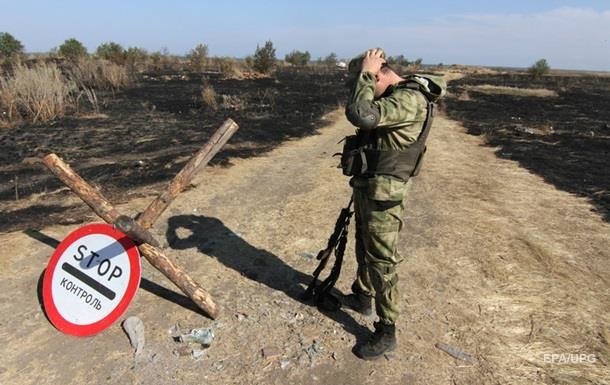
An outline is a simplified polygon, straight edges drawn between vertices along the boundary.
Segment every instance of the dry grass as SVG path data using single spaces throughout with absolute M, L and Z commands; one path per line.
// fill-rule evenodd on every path
M 12 75 L 0 78 L 0 105 L 2 109 L 2 120 L 12 122 L 25 118 L 34 122 L 51 120 L 63 116 L 68 108 L 75 103 L 72 95 L 76 88 L 76 84 L 64 76 L 55 64 L 40 63 L 30 68 L 21 64 L 16 66 Z
M 218 106 L 216 98 L 216 93 L 212 86 L 208 84 L 203 84 L 201 90 L 201 94 L 202 102 L 209 107 L 214 111 L 218 109 Z
M 130 85 L 132 81 L 125 66 L 120 66 L 107 60 L 86 58 L 81 60 L 72 67 L 71 72 L 74 79 L 81 87 L 87 87 L 102 90 L 118 90 L 126 87 Z
M 545 89 L 537 89 L 521 88 L 513 87 L 499 86 L 484 84 L 485 85 L 467 86 L 466 88 L 467 90 L 479 92 L 490 95 L 500 94 L 504 95 L 526 97 L 557 97 L 558 95 L 556 91 Z
M 215 58 L 214 60 L 219 72 L 221 72 L 224 78 L 231 79 L 243 79 L 243 74 L 237 63 L 235 59 L 231 58 Z
M 454 376 L 455 383 L 505 384 L 608 384 L 609 330 L 607 321 L 610 311 L 608 250 L 608 227 L 586 201 L 556 189 L 511 161 L 497 159 L 493 149 L 477 150 L 481 138 L 464 136 L 464 127 L 439 117 L 435 122 L 435 130 L 429 141 L 434 150 L 425 164 L 425 172 L 414 186 L 408 219 L 407 238 L 409 250 L 408 277 L 403 287 L 409 302 L 406 308 L 408 330 L 416 330 L 422 340 L 414 339 L 412 350 L 428 356 L 428 362 L 422 362 L 422 373 L 434 373 L 427 383 L 442 383 L 443 377 Z M 447 366 L 447 356 L 427 351 L 431 341 L 448 343 L 476 356 L 479 363 L 456 372 Z M 553 354 L 574 358 L 583 353 L 590 360 L 564 363 L 548 361 Z M 422 237 L 414 236 L 423 224 L 430 228 Z

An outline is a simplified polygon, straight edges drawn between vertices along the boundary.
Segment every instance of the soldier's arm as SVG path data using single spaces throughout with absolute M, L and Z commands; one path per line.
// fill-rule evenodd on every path
M 399 89 L 387 97 L 383 97 L 374 101 L 375 79 L 374 75 L 368 72 L 362 72 L 358 76 L 346 107 L 346 118 L 354 125 L 365 130 L 371 130 L 377 128 L 384 128 L 397 126 L 401 126 L 409 122 L 417 121 L 418 111 L 418 106 L 417 93 L 408 89 Z

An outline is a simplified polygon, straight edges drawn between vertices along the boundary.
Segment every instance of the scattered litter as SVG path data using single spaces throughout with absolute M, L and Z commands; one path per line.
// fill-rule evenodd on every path
M 200 344 L 204 347 L 209 347 L 214 339 L 214 331 L 210 328 L 204 328 L 200 329 L 193 329 L 187 334 L 183 334 L 178 337 L 179 342 L 188 343 L 196 343 Z
M 128 336 L 132 347 L 135 349 L 134 356 L 139 356 L 143 349 L 145 344 L 144 325 L 142 321 L 137 317 L 131 316 L 124 321 L 122 325 L 124 330 Z
M 176 343 L 177 342 L 184 344 L 173 350 L 173 354 L 178 357 L 189 356 L 194 359 L 198 359 L 204 356 L 207 350 L 214 340 L 214 332 L 212 328 L 207 328 L 191 329 L 188 333 L 184 334 L 181 331 L 180 326 L 177 324 L 168 330 L 168 331 Z
M 284 359 L 280 361 L 280 367 L 281 369 L 285 369 L 289 366 L 290 362 L 289 360 L 285 359 Z
M 453 357 L 457 359 L 471 363 L 475 363 L 476 362 L 475 358 L 471 355 L 463 351 L 458 348 L 440 342 L 435 344 L 435 347 L 443 351 Z
M 332 352 L 331 356 L 333 359 L 333 360 L 337 361 L 337 356 L 336 352 Z

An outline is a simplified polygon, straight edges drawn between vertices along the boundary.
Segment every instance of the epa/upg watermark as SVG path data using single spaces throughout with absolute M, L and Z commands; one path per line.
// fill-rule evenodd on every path
M 543 355 L 543 359 L 544 363 L 555 364 L 593 364 L 597 362 L 597 358 L 595 354 L 573 353 L 548 353 Z

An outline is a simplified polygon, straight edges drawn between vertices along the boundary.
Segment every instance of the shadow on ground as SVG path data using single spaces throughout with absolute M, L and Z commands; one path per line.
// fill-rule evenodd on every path
M 312 277 L 293 268 L 269 251 L 255 247 L 225 226 L 223 222 L 216 218 L 197 215 L 178 215 L 170 218 L 168 222 L 167 240 L 171 248 L 178 250 L 196 248 L 201 252 L 215 258 L 224 265 L 240 273 L 246 278 L 261 283 L 274 290 L 283 292 L 291 298 L 302 303 L 313 306 L 312 302 L 303 300 L 304 288 L 311 282 Z M 360 343 L 369 333 L 367 328 L 359 324 L 346 312 L 340 310 L 333 312 L 324 312 L 324 314 L 339 324 L 348 332 L 354 335 Z M 178 234 L 183 232 L 190 233 L 187 237 L 181 238 Z M 334 295 L 342 295 L 337 291 Z

